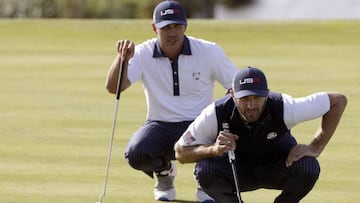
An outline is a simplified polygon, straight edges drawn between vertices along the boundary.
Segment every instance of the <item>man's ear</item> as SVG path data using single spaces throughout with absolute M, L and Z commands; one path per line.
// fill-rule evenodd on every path
M 232 88 L 228 88 L 230 89 L 226 89 L 225 94 L 225 95 L 230 94 L 231 91 L 232 93 Z
M 153 31 L 157 34 L 157 29 L 154 23 L 151 24 L 152 26 Z
M 227 90 L 227 94 L 230 94 L 233 98 L 234 96 L 234 92 L 232 88 L 231 88 Z
M 234 92 L 232 88 L 228 89 L 228 91 L 232 98 L 235 104 L 237 103 L 237 100 L 234 96 Z

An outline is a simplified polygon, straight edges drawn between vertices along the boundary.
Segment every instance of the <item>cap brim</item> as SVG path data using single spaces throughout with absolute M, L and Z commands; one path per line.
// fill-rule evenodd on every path
M 234 97 L 238 99 L 241 98 L 248 96 L 259 96 L 264 97 L 268 96 L 268 90 L 241 90 L 243 91 L 239 91 L 234 93 Z
M 155 23 L 155 26 L 158 28 L 162 28 L 170 24 L 175 24 L 186 25 L 186 22 L 185 21 L 177 20 L 164 20 L 158 23 Z

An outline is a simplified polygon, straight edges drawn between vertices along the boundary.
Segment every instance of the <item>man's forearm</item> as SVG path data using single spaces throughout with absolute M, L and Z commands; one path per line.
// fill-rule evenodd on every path
M 116 93 L 119 75 L 120 67 L 121 60 L 119 54 L 114 60 L 108 72 L 105 86 L 109 93 L 113 93 L 114 94 Z M 130 82 L 128 79 L 127 74 L 127 69 L 128 63 L 127 60 L 124 64 L 123 69 L 124 73 L 122 74 L 123 76 L 121 83 L 121 91 L 125 90 L 126 88 L 130 86 L 131 83 Z
M 187 146 L 181 146 L 178 144 L 176 144 L 175 147 L 175 156 L 177 160 L 181 163 L 193 163 L 203 159 L 209 158 L 215 156 L 212 151 L 212 145 L 207 145 Z
M 347 103 L 347 100 L 345 96 L 340 94 L 329 94 L 330 104 L 330 110 L 323 116 L 321 124 L 316 134 L 314 139 L 311 143 L 312 146 L 316 147 L 319 153 L 320 154 L 323 150 L 331 138 L 335 131 L 340 121 L 342 115 Z

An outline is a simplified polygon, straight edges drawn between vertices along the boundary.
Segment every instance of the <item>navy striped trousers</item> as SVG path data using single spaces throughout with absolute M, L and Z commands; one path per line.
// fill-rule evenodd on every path
M 236 167 L 237 169 L 239 186 L 241 192 L 251 191 L 262 188 L 269 189 L 277 189 L 282 191 L 278 197 L 273 201 L 276 203 L 297 203 L 306 195 L 310 192 L 319 177 L 320 167 L 316 158 L 310 157 L 305 157 L 294 163 L 291 167 L 287 168 L 285 165 L 286 156 L 270 163 L 259 165 L 250 165 L 237 163 Z M 231 166 L 228 160 L 227 153 L 223 156 L 202 160 L 197 163 L 195 170 L 195 175 L 200 184 L 205 192 L 215 199 L 216 203 L 237 203 L 236 191 Z
M 141 170 L 153 178 L 153 172 L 160 172 L 166 170 L 170 168 L 170 160 L 175 160 L 174 143 L 180 138 L 192 121 L 187 121 L 172 123 L 168 122 L 154 121 L 147 121 L 144 125 L 133 134 L 128 143 L 125 154 L 125 158 L 128 160 L 129 165 L 135 169 Z

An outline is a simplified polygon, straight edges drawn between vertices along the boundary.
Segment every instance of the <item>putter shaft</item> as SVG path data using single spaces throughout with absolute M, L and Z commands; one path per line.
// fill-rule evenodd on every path
M 109 144 L 107 161 L 106 166 L 106 170 L 104 179 L 104 183 L 103 190 L 99 198 L 99 201 L 95 203 L 102 203 L 102 200 L 103 198 L 106 194 L 107 184 L 109 169 L 110 162 L 111 158 L 112 148 L 115 131 L 116 121 L 119 103 L 121 90 L 121 83 L 123 76 L 123 68 L 125 65 L 125 60 L 121 60 L 119 66 L 119 73 L 117 86 L 116 95 L 115 105 L 113 119 L 112 126 L 112 130 Z
M 233 174 L 233 177 L 236 189 L 236 194 L 239 201 L 239 203 L 243 203 L 242 199 L 241 198 L 239 185 L 238 181 L 238 177 L 236 167 L 236 159 L 235 154 L 233 150 L 229 151 L 228 150 L 228 154 L 229 162 L 231 166 Z M 227 122 L 223 122 L 222 125 L 224 131 L 226 132 L 230 132 L 229 125 Z

